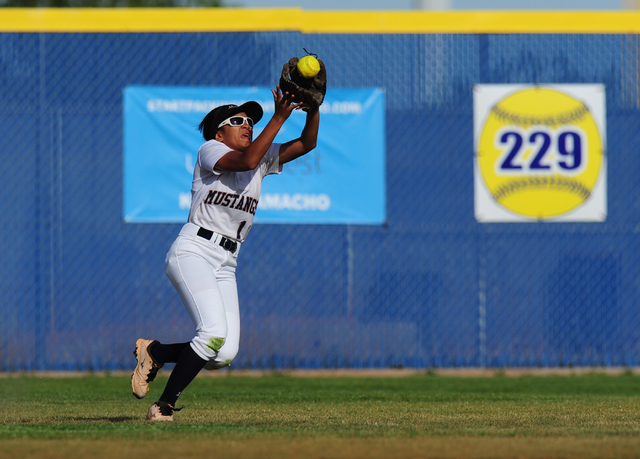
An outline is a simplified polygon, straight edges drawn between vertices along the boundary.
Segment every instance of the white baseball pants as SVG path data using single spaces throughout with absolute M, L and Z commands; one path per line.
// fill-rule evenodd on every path
M 166 255 L 166 273 L 180 296 L 196 328 L 196 335 L 189 344 L 201 358 L 208 361 L 204 368 L 211 370 L 228 366 L 236 356 L 239 348 L 240 328 L 239 308 L 236 279 L 235 275 L 240 244 L 234 254 L 219 245 L 221 235 L 214 233 L 212 239 L 208 240 L 197 235 L 199 227 L 191 223 L 186 223 Z

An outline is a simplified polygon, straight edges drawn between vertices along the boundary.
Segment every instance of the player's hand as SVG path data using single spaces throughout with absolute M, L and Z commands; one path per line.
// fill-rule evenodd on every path
M 294 100 L 295 96 L 286 92 L 282 95 L 279 84 L 274 91 L 272 88 L 272 92 L 274 99 L 274 103 L 275 111 L 274 116 L 278 116 L 285 120 L 289 117 L 294 110 L 300 108 L 303 104 L 302 102 L 298 102 Z
M 296 110 L 301 110 L 307 112 L 308 112 L 311 107 L 308 103 L 301 103 L 297 108 L 296 106 Z

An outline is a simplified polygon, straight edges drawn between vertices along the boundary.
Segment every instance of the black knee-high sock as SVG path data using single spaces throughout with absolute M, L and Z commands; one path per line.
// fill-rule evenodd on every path
M 148 351 L 155 362 L 163 365 L 167 363 L 176 363 L 180 357 L 186 346 L 189 346 L 189 342 L 183 343 L 162 344 L 156 340 L 154 343 L 149 346 Z
M 170 404 L 174 406 L 178 398 L 183 391 L 197 375 L 204 366 L 207 361 L 198 356 L 192 348 L 188 344 L 184 349 L 170 376 L 164 391 L 159 400 Z

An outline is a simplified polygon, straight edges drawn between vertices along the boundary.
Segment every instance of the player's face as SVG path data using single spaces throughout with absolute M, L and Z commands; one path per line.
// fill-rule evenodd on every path
M 239 126 L 229 125 L 225 125 L 219 129 L 216 135 L 216 139 L 231 148 L 238 151 L 243 151 L 251 144 L 252 140 L 253 129 L 245 120 L 243 124 Z M 246 113 L 242 112 L 233 117 L 247 117 Z

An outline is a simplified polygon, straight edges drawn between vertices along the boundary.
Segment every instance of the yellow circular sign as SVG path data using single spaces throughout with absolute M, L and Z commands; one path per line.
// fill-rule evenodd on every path
M 547 88 L 535 87 L 519 91 L 504 98 L 492 108 L 480 134 L 477 152 L 477 163 L 486 186 L 495 201 L 505 208 L 519 215 L 539 219 L 554 218 L 575 209 L 588 199 L 599 177 L 603 160 L 603 147 L 599 129 L 588 107 L 582 102 L 562 92 Z

